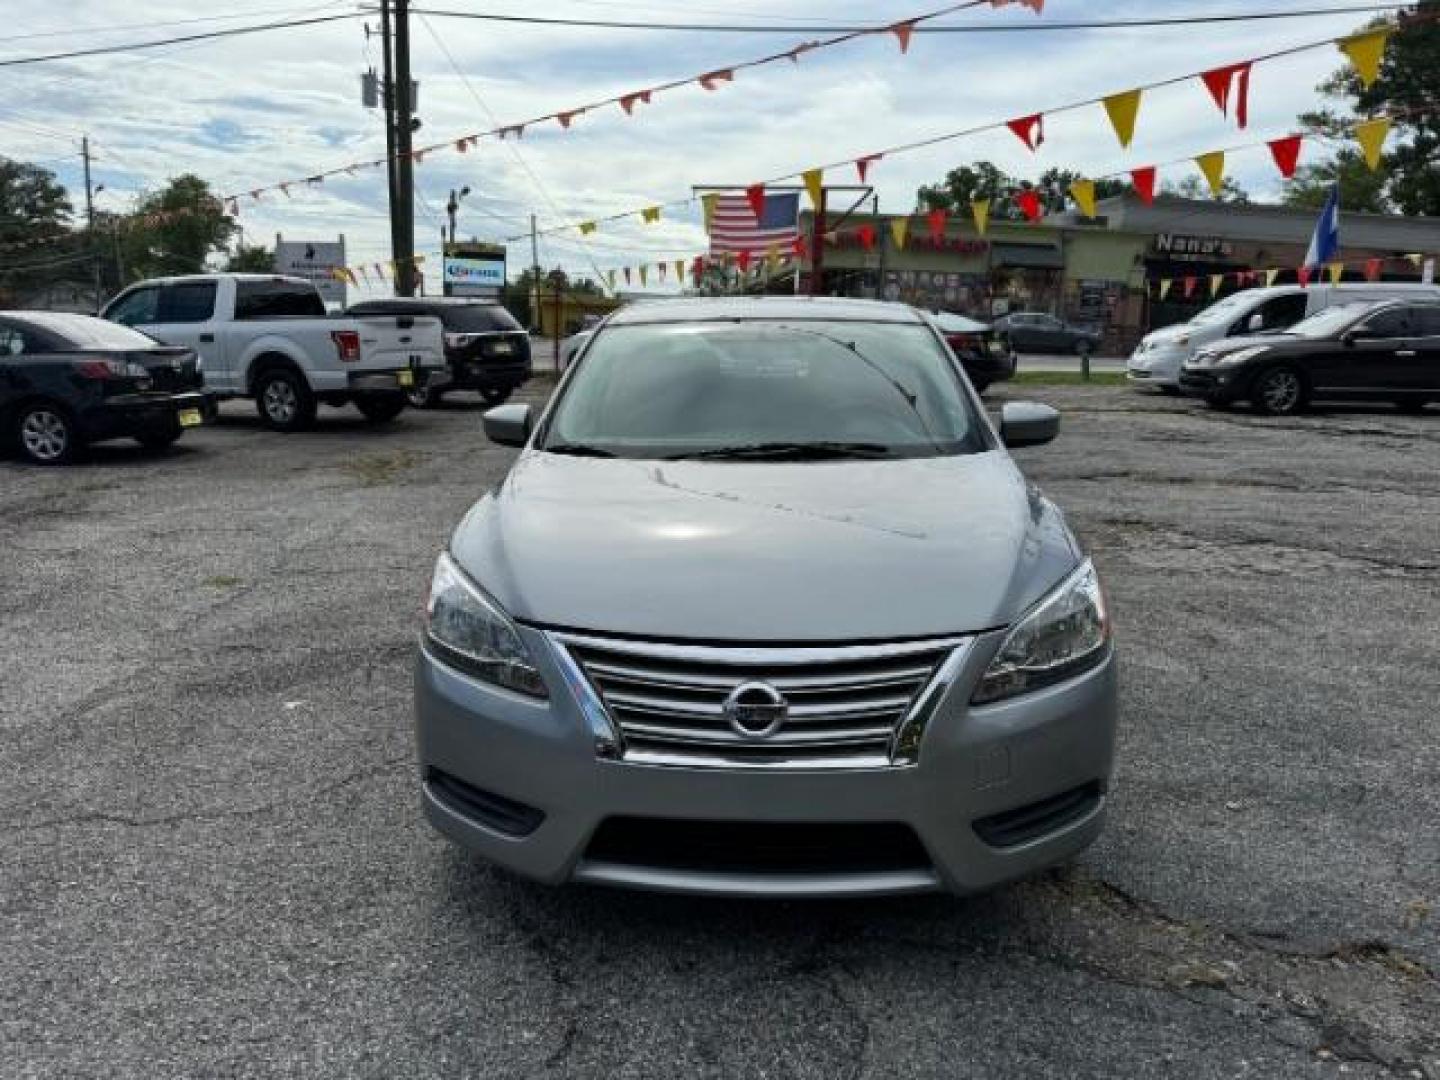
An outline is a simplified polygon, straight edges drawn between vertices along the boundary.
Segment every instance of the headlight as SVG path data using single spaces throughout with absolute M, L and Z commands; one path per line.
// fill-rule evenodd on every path
M 1076 571 L 1029 612 L 1010 632 L 996 657 L 982 677 L 972 697 L 972 704 L 986 704 L 1051 685 L 1099 664 L 1106 656 L 1112 629 L 1105 600 L 1094 565 L 1087 559 Z
M 431 650 L 443 661 L 475 677 L 523 694 L 542 698 L 548 696 L 544 683 L 514 625 L 498 606 L 469 581 L 447 554 L 442 554 L 436 563 L 426 608 L 426 637 Z
M 1235 366 L 1245 362 L 1268 351 L 1269 346 L 1256 346 L 1239 350 L 1234 352 L 1221 355 L 1215 359 L 1215 365 L 1221 367 Z

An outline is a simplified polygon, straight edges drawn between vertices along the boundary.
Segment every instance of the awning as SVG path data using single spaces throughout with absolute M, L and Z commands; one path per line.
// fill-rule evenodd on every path
M 1063 269 L 1064 265 L 1064 254 L 1057 245 L 1045 244 L 1017 244 L 996 242 L 992 248 L 992 265 L 1006 267 L 1045 268 Z

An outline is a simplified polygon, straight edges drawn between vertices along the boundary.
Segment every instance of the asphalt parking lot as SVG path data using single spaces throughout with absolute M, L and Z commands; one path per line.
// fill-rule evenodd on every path
M 119 443 L 64 471 L 0 461 L 0 1047 L 0 1075 L 15 1077 L 375 1076 L 818 1077 L 1440 1077 L 1440 415 L 1340 409 L 1277 421 L 1109 388 L 1024 388 L 1066 414 L 1060 441 L 1017 456 L 1066 510 L 1106 576 L 1124 652 L 1121 755 L 1107 835 L 1075 865 L 979 898 L 824 904 L 720 902 L 528 884 L 482 865 L 433 836 L 418 814 L 409 713 L 409 657 L 433 557 L 464 510 L 512 459 L 482 439 L 479 404 L 463 400 L 371 430 L 351 410 L 324 412 L 317 432 L 289 437 L 262 431 L 244 404 L 158 459 Z

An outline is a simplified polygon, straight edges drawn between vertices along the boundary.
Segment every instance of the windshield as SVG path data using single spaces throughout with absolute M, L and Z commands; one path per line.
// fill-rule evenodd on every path
M 724 458 L 926 457 L 977 452 L 988 448 L 984 429 L 931 330 L 918 324 L 758 321 L 616 327 L 598 333 L 552 416 L 541 448 L 551 452 L 648 459 L 697 457 Z
M 1238 293 L 1206 308 L 1193 317 L 1190 321 L 1192 325 L 1201 325 L 1229 319 L 1241 313 L 1243 309 L 1249 307 L 1254 298 L 1242 293 Z
M 1308 338 L 1322 338 L 1331 336 L 1347 327 L 1373 305 L 1357 304 L 1329 307 L 1291 326 L 1282 333 Z

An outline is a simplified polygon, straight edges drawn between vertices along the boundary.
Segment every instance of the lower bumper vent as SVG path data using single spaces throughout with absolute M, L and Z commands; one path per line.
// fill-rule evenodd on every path
M 427 778 L 429 790 L 440 802 L 458 814 L 503 834 L 516 837 L 527 836 L 535 831 L 546 817 L 541 810 L 477 788 L 437 769 L 431 769 Z
M 1102 793 L 1101 783 L 1095 781 L 1052 797 L 1001 813 L 976 820 L 973 824 L 974 831 L 985 843 L 998 848 L 1018 846 L 1057 831 L 1089 815 L 1099 804 Z

